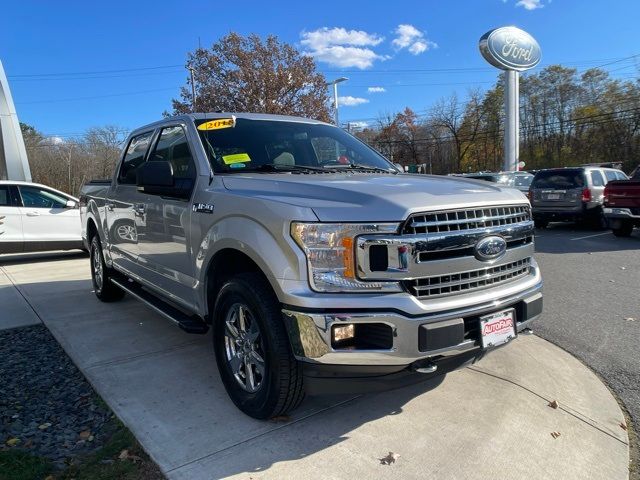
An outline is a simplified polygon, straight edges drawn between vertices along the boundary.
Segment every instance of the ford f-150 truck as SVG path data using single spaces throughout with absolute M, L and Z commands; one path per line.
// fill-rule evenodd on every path
M 604 214 L 614 235 L 621 237 L 626 237 L 631 236 L 634 226 L 640 227 L 640 165 L 632 174 L 630 180 L 622 180 L 609 182 L 606 186 L 604 192 Z
M 250 416 L 265 419 L 294 409 L 306 393 L 389 388 L 445 372 L 472 361 L 528 329 L 542 309 L 541 274 L 534 258 L 534 230 L 529 202 L 520 191 L 464 178 L 402 174 L 377 152 L 339 128 L 314 120 L 273 115 L 212 113 L 173 117 L 139 128 L 130 135 L 112 180 L 87 184 L 80 197 L 83 237 L 89 250 L 93 287 L 98 298 L 106 302 L 120 299 L 127 291 L 188 332 L 204 333 L 211 328 L 216 360 L 224 386 L 237 407 Z

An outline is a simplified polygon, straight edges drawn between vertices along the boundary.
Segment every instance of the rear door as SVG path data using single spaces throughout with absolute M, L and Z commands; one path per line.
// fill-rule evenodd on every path
M 0 254 L 5 253 L 23 252 L 23 237 L 22 220 L 19 208 L 19 200 L 17 188 L 15 186 L 3 183 L 0 187 Z
M 20 209 L 22 217 L 23 235 L 26 249 L 29 243 L 54 242 L 81 242 L 81 226 L 78 206 L 67 207 L 67 203 L 72 198 L 44 187 L 33 185 L 19 185 L 18 187 L 22 203 Z
M 194 271 L 195 267 L 192 257 L 190 237 L 191 233 L 191 199 L 197 176 L 195 161 L 188 142 L 184 125 L 169 125 L 162 128 L 149 155 L 148 162 L 167 161 L 172 165 L 175 191 L 172 195 L 164 195 L 141 193 L 145 222 L 144 235 L 140 236 L 138 244 L 139 253 L 138 262 L 144 270 L 144 278 L 148 280 L 166 295 L 180 302 L 186 300 L 189 305 L 193 304 Z
M 591 179 L 591 184 L 590 188 L 592 197 L 591 203 L 599 205 L 603 205 L 604 191 L 605 185 L 611 180 L 615 180 L 615 173 L 611 170 L 598 170 L 594 169 L 589 171 Z
M 138 243 L 141 236 L 145 234 L 146 219 L 144 213 L 144 195 L 138 191 L 136 183 L 137 170 L 145 161 L 154 131 L 154 129 L 135 136 L 130 139 L 118 170 L 118 174 L 113 187 L 109 191 L 106 206 L 107 235 L 110 255 L 115 265 L 131 273 L 138 275 L 140 272 L 137 262 L 139 252 Z
M 551 211 L 555 210 L 562 211 L 570 211 L 582 209 L 582 192 L 587 184 L 583 169 L 554 169 L 552 170 L 544 170 L 537 173 L 534 178 L 531 185 L 531 189 L 533 193 L 532 202 L 533 207 Z

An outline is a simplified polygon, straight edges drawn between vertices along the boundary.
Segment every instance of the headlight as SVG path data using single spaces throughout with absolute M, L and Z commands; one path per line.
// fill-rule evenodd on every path
M 346 224 L 306 223 L 292 222 L 291 227 L 291 234 L 293 238 L 306 254 L 310 283 L 313 290 L 320 292 L 397 292 L 402 290 L 398 282 L 369 282 L 361 281 L 356 278 L 355 245 L 355 237 L 362 234 L 383 233 L 389 233 L 395 231 L 396 226 L 387 224 Z

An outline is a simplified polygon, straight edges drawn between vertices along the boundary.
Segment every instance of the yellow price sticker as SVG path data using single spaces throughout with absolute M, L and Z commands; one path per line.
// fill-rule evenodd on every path
M 238 153 L 240 154 L 235 154 L 222 156 L 223 161 L 226 165 L 230 165 L 240 163 L 251 162 L 251 160 L 248 154 L 246 153 Z
M 226 128 L 230 128 L 235 127 L 236 120 L 234 116 L 233 118 L 217 119 L 208 121 L 198 126 L 198 130 L 205 131 L 221 129 Z

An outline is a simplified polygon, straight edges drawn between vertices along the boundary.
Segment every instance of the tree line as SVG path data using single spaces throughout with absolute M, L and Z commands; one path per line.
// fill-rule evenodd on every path
M 640 81 L 626 81 L 612 78 L 603 69 L 593 68 L 579 74 L 576 69 L 553 65 L 533 74 L 522 75 L 520 82 L 520 160 L 526 163 L 525 169 L 572 166 L 590 163 L 618 163 L 628 172 L 640 162 Z M 503 165 L 504 81 L 502 75 L 494 86 L 483 93 L 479 90 L 470 90 L 463 101 L 455 94 L 437 102 L 422 115 L 408 107 L 398 114 L 379 117 L 374 124 L 359 131 L 355 134 L 397 163 L 404 165 L 422 165 L 427 173 L 442 174 L 475 171 L 499 171 Z

